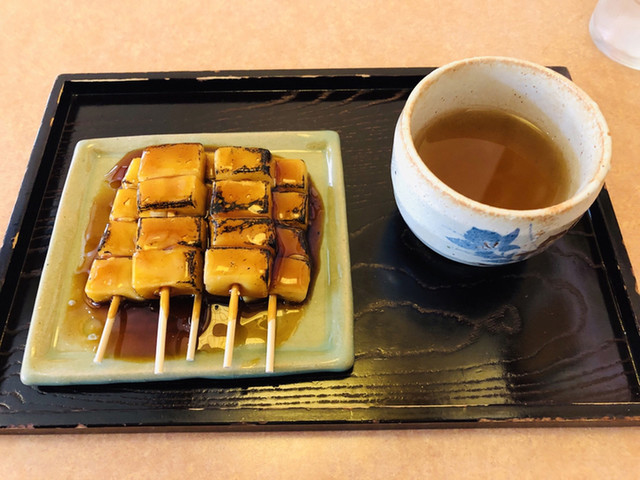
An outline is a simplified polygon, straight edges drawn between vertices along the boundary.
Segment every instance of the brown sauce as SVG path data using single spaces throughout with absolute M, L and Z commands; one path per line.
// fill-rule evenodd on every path
M 84 237 L 84 257 L 74 274 L 62 335 L 65 341 L 88 351 L 95 351 L 99 342 L 109 305 L 95 305 L 84 295 L 84 287 L 101 238 L 108 221 L 114 197 L 132 159 L 140 155 L 143 150 L 136 150 L 126 154 L 108 173 L 91 206 L 90 219 Z M 147 361 L 155 357 L 156 337 L 159 301 L 136 302 L 124 300 L 121 304 L 113 327 L 105 354 L 105 358 L 125 359 L 129 361 Z M 199 332 L 198 351 L 208 351 L 224 349 L 228 311 L 227 302 L 223 298 L 204 295 Z M 191 321 L 192 297 L 171 297 L 164 354 L 167 359 L 184 357 L 186 353 Z M 241 303 L 235 337 L 235 346 L 266 343 L 267 331 L 267 299 L 252 303 Z M 319 265 L 319 250 L 322 240 L 322 226 L 324 215 L 323 201 L 312 183 L 309 190 L 309 222 L 307 238 L 313 265 L 307 300 L 311 297 Z M 276 346 L 285 342 L 295 331 L 304 314 L 305 304 L 291 304 L 279 301 L 276 340 Z

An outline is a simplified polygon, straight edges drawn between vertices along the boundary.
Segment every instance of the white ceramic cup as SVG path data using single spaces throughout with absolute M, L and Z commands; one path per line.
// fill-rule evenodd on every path
M 608 127 L 597 105 L 570 80 L 548 68 L 523 60 L 501 57 L 477 57 L 454 62 L 435 70 L 421 81 L 410 94 L 396 125 L 391 162 L 391 174 L 396 203 L 407 225 L 424 244 L 445 257 L 461 263 L 483 266 L 507 264 L 523 260 L 541 251 L 575 224 L 595 200 L 601 189 L 610 166 L 611 142 Z M 569 172 L 571 180 L 571 197 L 551 207 L 530 210 L 512 210 L 490 206 L 467 198 L 440 181 L 427 167 L 418 154 L 415 144 L 416 138 L 424 126 L 440 115 L 457 109 L 487 107 L 508 111 L 525 118 L 544 130 L 556 141 L 569 161 Z

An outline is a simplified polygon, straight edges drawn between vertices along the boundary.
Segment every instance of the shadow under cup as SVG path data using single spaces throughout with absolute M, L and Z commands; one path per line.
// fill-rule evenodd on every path
M 394 139 L 391 168 L 394 193 L 399 210 L 411 230 L 427 246 L 446 257 L 459 262 L 482 266 L 512 263 L 525 259 L 541 251 L 570 228 L 592 204 L 602 187 L 610 165 L 611 143 L 607 125 L 596 104 L 581 90 L 565 77 L 547 68 L 525 61 L 501 57 L 479 57 L 452 63 L 436 70 L 422 80 L 411 93 L 397 123 Z M 484 108 L 506 111 L 526 119 L 546 132 L 561 150 L 568 164 L 570 197 L 551 207 L 530 210 L 512 210 L 489 206 L 465 197 L 438 179 L 427 167 L 418 154 L 415 143 L 426 125 L 443 114 L 466 109 Z

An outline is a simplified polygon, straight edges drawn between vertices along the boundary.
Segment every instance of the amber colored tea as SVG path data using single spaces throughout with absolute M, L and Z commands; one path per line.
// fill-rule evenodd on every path
M 419 133 L 416 144 L 418 152 L 425 164 L 439 179 L 464 196 L 485 204 L 503 208 L 521 210 L 544 208 L 561 202 L 569 197 L 570 184 L 568 163 L 561 150 L 547 133 L 523 118 L 505 111 L 484 109 L 466 109 L 449 113 L 437 118 Z

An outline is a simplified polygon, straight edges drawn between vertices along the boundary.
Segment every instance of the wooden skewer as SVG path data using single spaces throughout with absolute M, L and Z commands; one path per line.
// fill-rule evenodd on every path
M 230 293 L 229 308 L 229 312 L 227 326 L 225 348 L 223 366 L 225 368 L 231 368 L 235 336 L 236 324 L 238 312 L 238 305 L 240 293 L 238 285 L 234 284 L 231 289 Z
M 202 300 L 202 296 L 199 292 L 194 295 L 194 299 L 191 317 L 191 323 L 186 360 L 189 361 L 194 361 L 197 341 L 198 338 L 199 322 Z
M 265 370 L 268 374 L 274 371 L 274 361 L 275 345 L 276 329 L 277 307 L 277 295 L 271 294 L 269 296 L 267 316 L 267 326 L 266 359 L 266 366 Z
M 164 370 L 165 348 L 167 324 L 169 312 L 170 287 L 162 287 L 160 291 L 160 302 L 156 346 L 155 361 L 154 374 L 161 374 Z
M 119 307 L 121 299 L 121 295 L 114 295 L 111 300 L 106 320 L 98 347 L 94 359 L 94 363 L 101 363 L 103 359 L 108 343 L 111 332 Z

